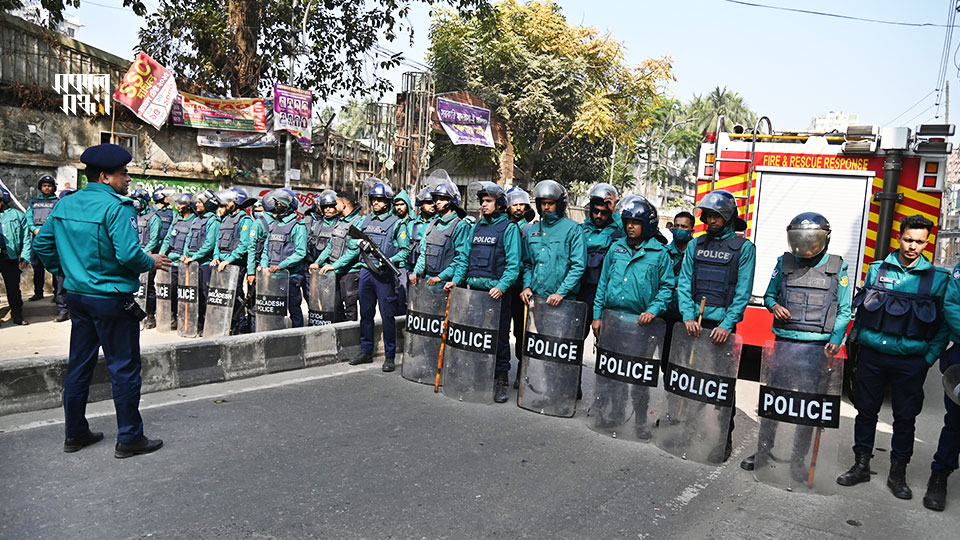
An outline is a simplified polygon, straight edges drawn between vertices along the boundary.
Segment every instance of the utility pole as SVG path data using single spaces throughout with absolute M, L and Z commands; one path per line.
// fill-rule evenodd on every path
M 306 32 L 306 21 L 314 0 L 304 2 L 303 9 L 304 11 L 301 23 L 300 33 L 294 33 L 294 37 L 291 44 L 291 51 L 290 66 L 288 78 L 288 85 L 293 86 L 295 74 L 295 64 L 297 55 L 297 51 L 302 37 Z M 289 131 L 285 131 L 285 152 L 284 185 L 285 189 L 290 189 L 291 185 L 290 175 L 292 156 L 292 148 L 293 136 Z M 293 0 L 291 18 L 291 29 L 295 28 L 296 18 L 296 0 Z
M 614 179 L 614 170 L 615 160 L 616 144 L 616 140 L 614 137 L 613 141 L 613 145 L 611 155 L 610 178 L 609 182 L 612 186 Z
M 950 99 L 950 89 L 949 80 L 946 81 L 945 96 L 946 100 L 945 101 L 945 119 L 944 123 L 949 124 Z

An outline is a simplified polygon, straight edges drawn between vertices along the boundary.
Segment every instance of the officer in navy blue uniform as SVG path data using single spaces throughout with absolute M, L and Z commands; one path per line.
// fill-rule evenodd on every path
M 51 175 L 44 175 L 38 182 L 39 195 L 31 200 L 30 206 L 26 213 L 26 219 L 31 232 L 31 238 L 35 236 L 52 211 L 59 199 L 56 194 L 56 181 Z M 34 294 L 28 301 L 35 301 L 43 298 L 43 290 L 46 272 L 42 263 L 35 254 L 31 254 L 30 262 L 33 269 Z M 58 309 L 58 315 L 54 318 L 54 322 L 62 322 L 69 319 L 69 315 L 66 304 L 66 294 L 63 285 L 63 277 L 53 276 L 53 283 L 55 299 Z
M 65 283 L 72 322 L 69 365 L 66 372 L 63 397 L 66 422 L 64 452 L 75 452 L 102 439 L 104 433 L 91 431 L 85 416 L 89 387 L 101 346 L 110 373 L 118 426 L 114 457 L 121 458 L 153 452 L 162 446 L 162 441 L 145 437 L 139 407 L 141 387 L 139 336 L 139 323 L 144 314 L 132 297 L 139 286 L 139 275 L 152 269 L 166 269 L 171 263 L 166 256 L 158 254 L 148 255 L 139 246 L 136 232 L 136 217 L 131 200 L 125 197 L 131 180 L 126 167 L 132 156 L 119 145 L 105 144 L 86 149 L 80 159 L 86 165 L 87 187 L 57 205 L 34 240 L 33 247 L 47 268 L 66 277 Z

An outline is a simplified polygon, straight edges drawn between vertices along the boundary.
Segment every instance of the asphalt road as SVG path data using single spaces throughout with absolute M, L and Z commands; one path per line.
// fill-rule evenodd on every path
M 918 432 L 917 454 L 908 476 L 916 495 L 913 501 L 898 501 L 885 489 L 887 433 L 878 435 L 878 477 L 830 497 L 790 492 L 760 484 L 736 465 L 755 445 L 756 423 L 742 412 L 738 416 L 734 456 L 722 467 L 707 467 L 672 457 L 653 446 L 608 438 L 590 431 L 581 419 L 546 418 L 508 404 L 487 406 L 460 403 L 374 367 L 352 368 L 343 364 L 143 396 L 148 435 L 165 439 L 166 447 L 154 454 L 120 461 L 111 456 L 115 425 L 111 402 L 90 405 L 91 427 L 106 432 L 106 440 L 75 454 L 62 454 L 62 412 L 55 410 L 0 417 L 0 538 L 185 539 L 537 538 L 552 539 L 613 538 L 811 538 L 956 538 L 960 527 L 960 486 L 954 485 L 945 513 L 928 512 L 920 505 L 942 411 L 935 379 L 928 382 L 928 405 Z M 848 440 L 853 423 L 846 417 L 842 426 Z

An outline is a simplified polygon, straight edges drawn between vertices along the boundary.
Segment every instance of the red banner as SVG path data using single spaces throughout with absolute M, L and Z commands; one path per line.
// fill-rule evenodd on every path
M 113 99 L 127 107 L 145 122 L 158 129 L 165 123 L 178 94 L 175 81 L 173 75 L 166 69 L 144 52 L 140 52 L 136 60 L 125 75 L 114 94 Z

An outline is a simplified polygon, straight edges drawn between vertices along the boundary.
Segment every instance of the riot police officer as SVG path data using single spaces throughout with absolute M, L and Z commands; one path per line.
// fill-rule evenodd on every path
M 672 296 L 676 281 L 667 249 L 658 239 L 658 213 L 656 208 L 641 195 L 627 195 L 619 207 L 625 234 L 612 242 L 603 261 L 594 300 L 590 307 L 593 320 L 591 326 L 595 336 L 599 336 L 602 326 L 602 313 L 605 308 L 636 315 L 638 326 L 645 326 L 664 313 Z M 632 394 L 636 434 L 640 440 L 650 439 L 651 434 L 646 412 L 650 394 L 645 387 L 637 386 Z M 613 399 L 625 399 L 627 395 L 608 396 Z M 613 410 L 621 408 L 614 405 Z
M 297 199 L 290 190 L 274 190 L 272 203 L 274 222 L 270 225 L 258 266 L 267 269 L 272 273 L 282 270 L 289 271 L 288 302 L 288 309 L 293 327 L 298 328 L 304 325 L 302 310 L 302 283 L 305 277 L 308 234 L 305 227 L 298 219 L 296 213 Z
M 886 387 L 890 386 L 894 422 L 887 485 L 896 498 L 911 499 L 913 494 L 905 480 L 906 467 L 912 457 L 916 416 L 922 411 L 923 385 L 928 369 L 939 357 L 949 338 L 949 326 L 941 324 L 942 301 L 949 277 L 947 270 L 933 266 L 923 254 L 934 224 L 923 216 L 915 215 L 900 219 L 900 247 L 885 258 L 871 263 L 864 281 L 864 286 L 855 297 L 853 307 L 858 309 L 850 337 L 860 346 L 853 398 L 857 411 L 854 429 L 855 465 L 836 479 L 839 485 L 850 486 L 870 480 L 870 464 L 876 431 L 876 426 Z
M 805 212 L 794 217 L 786 228 L 789 250 L 779 257 L 764 296 L 764 305 L 774 316 L 773 329 L 778 345 L 788 351 L 793 343 L 814 343 L 823 347 L 826 354 L 832 356 L 838 353 L 851 316 L 851 297 L 847 265 L 840 256 L 827 253 L 832 228 L 827 219 L 816 212 Z M 789 377 L 802 377 L 804 381 L 819 381 L 827 375 L 826 366 L 822 365 L 822 358 L 795 354 L 783 369 L 771 368 L 769 378 L 776 383 L 788 385 L 792 383 Z M 813 432 L 813 427 L 799 427 L 793 444 L 790 468 L 794 479 L 801 482 L 806 480 L 808 472 L 802 460 L 809 451 Z M 776 422 L 762 423 L 758 438 L 760 457 L 753 455 L 741 461 L 741 467 L 747 470 L 754 470 L 756 460 L 767 462 L 776 434 Z M 811 366 L 800 363 L 817 361 Z
M 522 279 L 517 279 L 506 293 L 510 296 L 511 315 L 515 347 L 514 353 L 517 359 L 517 369 L 514 385 L 515 390 L 519 388 L 522 358 L 524 325 L 524 303 L 519 296 L 523 288 Z M 522 253 L 522 239 L 536 215 L 532 207 L 528 193 L 518 186 L 514 186 L 507 190 L 506 195 L 508 207 L 508 215 L 511 221 L 517 224 L 521 234 L 521 255 Z
M 196 217 L 194 210 L 194 198 L 192 194 L 186 193 L 179 195 L 176 200 L 177 214 L 160 247 L 160 253 L 168 257 L 171 261 L 170 273 L 171 283 L 175 285 L 178 281 L 180 261 L 186 251 L 191 229 L 192 222 Z M 176 294 L 171 294 L 171 312 L 175 318 L 178 311 L 178 300 Z M 171 321 L 174 329 L 176 327 L 175 321 Z
M 428 186 L 419 191 L 414 201 L 417 209 L 417 217 L 408 223 L 408 237 L 410 241 L 410 253 L 406 265 L 408 269 L 412 271 L 416 266 L 419 256 L 419 245 L 430 223 L 436 215 L 434 202 Z
M 436 210 L 436 217 L 428 225 L 422 240 L 419 244 L 420 253 L 416 266 L 408 277 L 411 283 L 416 284 L 421 276 L 426 277 L 428 285 L 435 285 L 442 281 L 452 280 L 454 269 L 459 265 L 466 267 L 466 255 L 470 239 L 471 224 L 463 219 L 466 215 L 460 207 L 460 192 L 442 169 L 432 174 L 443 173 L 436 175 L 430 187 L 430 191 Z
M 687 246 L 692 238 L 695 222 L 695 218 L 690 212 L 682 211 L 675 215 L 673 222 L 675 226 L 671 229 L 672 241 L 667 246 L 667 252 L 670 257 L 675 276 L 679 278 Z M 664 372 L 666 368 L 666 364 L 669 358 L 669 353 L 672 340 L 672 335 L 675 323 L 683 321 L 679 308 L 676 289 L 674 289 L 671 299 L 663 316 L 666 323 L 664 342 L 662 353 L 662 361 Z
M 158 253 L 163 241 L 173 222 L 174 214 L 170 199 L 176 196 L 175 190 L 161 186 L 154 190 L 151 197 L 154 204 L 153 209 L 144 216 L 148 223 L 146 227 L 141 227 L 141 219 L 138 218 L 138 228 L 141 244 L 147 253 Z M 155 277 L 155 272 L 151 271 L 148 276 L 147 297 L 146 305 L 147 317 L 144 322 L 143 329 L 155 328 L 156 296 L 154 283 Z
M 945 411 L 944 424 L 940 433 L 937 449 L 931 464 L 931 473 L 923 500 L 924 507 L 937 512 L 945 509 L 947 490 L 947 481 L 950 474 L 958 468 L 958 456 L 960 456 L 960 406 L 944 394 Z M 949 327 L 951 346 L 940 357 L 940 370 L 942 374 L 952 367 L 960 364 L 960 262 L 954 268 L 945 290 L 943 304 L 944 323 Z
M 583 275 L 578 296 L 579 301 L 585 302 L 589 305 L 593 304 L 604 259 L 610 246 L 618 239 L 624 236 L 622 229 L 613 219 L 614 209 L 609 202 L 618 199 L 618 194 L 615 188 L 609 184 L 601 183 L 593 187 L 588 194 L 589 198 L 588 208 L 590 214 L 581 222 L 587 250 L 586 269 Z
M 575 298 L 579 290 L 580 282 L 586 267 L 586 246 L 580 225 L 565 216 L 567 201 L 567 193 L 565 188 L 553 180 L 543 180 L 536 185 L 533 192 L 540 219 L 523 234 L 523 289 L 520 294 L 523 302 L 529 305 L 533 295 L 546 296 L 548 305 L 556 306 L 565 298 Z
M 706 234 L 690 241 L 682 265 L 677 287 L 678 305 L 689 336 L 698 337 L 702 329 L 709 329 L 712 342 L 718 345 L 726 343 L 740 321 L 748 304 L 753 286 L 756 252 L 754 244 L 734 232 L 746 230 L 746 223 L 739 216 L 735 196 L 724 190 L 716 190 L 705 195 L 697 206 L 700 211 L 700 219 L 706 226 Z M 722 462 L 728 459 L 732 449 L 733 414 L 732 413 L 726 443 L 722 451 Z M 697 322 L 700 301 L 705 297 L 706 303 L 702 325 Z
M 510 296 L 505 293 L 519 277 L 521 265 L 521 245 L 519 228 L 507 216 L 507 201 L 504 189 L 493 182 L 481 182 L 477 195 L 481 209 L 481 218 L 472 229 L 472 241 L 467 248 L 467 265 L 456 267 L 453 279 L 443 287 L 447 292 L 465 281 L 469 288 L 488 291 L 491 298 L 501 300 L 495 371 L 495 402 L 502 403 L 507 401 L 508 376 L 510 368 L 509 334 L 511 318 Z
M 35 236 L 52 211 L 59 199 L 56 194 L 56 181 L 51 175 L 43 175 L 38 182 L 38 189 L 40 193 L 32 199 L 26 213 L 26 220 L 30 229 L 31 238 Z M 62 322 L 70 319 L 66 304 L 65 290 L 63 286 L 63 277 L 53 276 L 53 284 L 55 299 L 59 314 L 54 318 L 54 322 Z M 30 261 L 33 271 L 34 294 L 28 301 L 35 301 L 42 298 L 45 278 L 45 270 L 40 259 L 31 253 Z
M 198 216 L 191 224 L 190 236 L 185 253 L 181 260 L 183 264 L 198 262 L 200 271 L 200 286 L 198 290 L 198 332 L 202 332 L 205 318 L 206 302 L 212 268 L 208 265 L 212 261 L 218 238 L 221 219 L 217 214 L 217 210 L 221 206 L 221 202 L 211 190 L 206 189 L 199 192 L 194 199 L 194 207 Z
M 31 243 L 29 229 L 23 212 L 11 206 L 13 199 L 9 191 L 0 186 L 0 269 L 6 288 L 13 324 L 18 325 L 27 325 L 28 323 L 23 317 L 23 302 L 20 290 L 20 279 L 21 271 L 27 267 L 31 252 Z
M 411 207 L 411 203 L 409 195 L 406 190 L 401 190 L 396 196 L 393 201 L 393 212 L 399 219 L 399 226 L 402 226 L 405 230 L 409 239 L 410 226 L 413 220 L 412 216 L 410 212 Z M 401 273 L 399 280 L 400 287 L 398 291 L 398 315 L 402 315 L 406 313 L 407 299 L 407 294 L 408 272 L 413 270 L 413 267 L 406 267 L 410 257 L 408 254 L 408 258 L 400 262 L 397 266 Z
M 244 210 L 253 205 L 256 199 L 248 196 L 246 192 L 238 187 L 219 191 L 216 195 L 223 205 L 224 214 L 218 232 L 218 239 L 210 265 L 216 272 L 222 272 L 232 265 L 240 268 L 236 290 L 231 327 L 231 334 L 250 332 L 249 325 L 245 318 L 243 285 L 248 254 L 250 250 L 253 220 Z
M 64 452 L 74 452 L 103 439 L 103 433 L 90 431 L 85 412 L 90 384 L 101 346 L 110 376 L 117 415 L 118 431 L 114 457 L 124 458 L 156 451 L 164 443 L 144 437 L 143 422 L 138 409 L 141 389 L 139 335 L 139 324 L 143 314 L 133 299 L 133 294 L 139 287 L 139 275 L 152 269 L 166 269 L 170 261 L 161 254 L 148 255 L 141 249 L 134 226 L 135 214 L 131 200 L 126 198 L 130 181 L 125 165 L 131 160 L 130 154 L 119 145 L 105 144 L 86 149 L 80 159 L 86 165 L 87 187 L 57 205 L 36 237 L 33 247 L 47 268 L 66 277 L 67 300 L 72 321 L 69 361 L 65 378 L 63 399 L 66 422 Z
M 352 249 L 348 232 L 352 225 L 359 225 L 362 216 L 360 207 L 352 194 L 344 192 L 337 194 L 337 202 L 341 217 L 332 232 L 330 241 L 311 267 L 311 271 L 319 269 L 321 273 L 335 270 L 337 277 L 337 295 L 339 302 L 335 316 L 337 321 L 357 320 L 357 309 L 359 297 L 359 280 L 360 264 L 358 250 Z
M 337 192 L 330 190 L 324 190 L 315 201 L 319 214 L 314 218 L 310 235 L 310 243 L 308 251 L 308 261 L 316 261 L 320 253 L 325 250 L 331 239 L 333 232 L 340 220 L 340 213 L 338 209 L 338 197 Z

